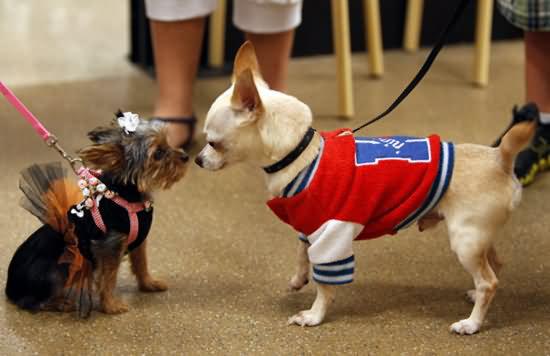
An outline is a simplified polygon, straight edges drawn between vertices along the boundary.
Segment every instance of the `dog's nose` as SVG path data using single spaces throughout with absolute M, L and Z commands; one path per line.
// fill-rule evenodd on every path
M 202 168 L 203 166 L 203 160 L 201 156 L 197 156 L 195 159 L 195 163 L 200 167 Z
M 181 157 L 180 155 L 180 160 L 184 162 L 185 163 L 189 161 L 189 156 L 186 152 L 182 152 Z

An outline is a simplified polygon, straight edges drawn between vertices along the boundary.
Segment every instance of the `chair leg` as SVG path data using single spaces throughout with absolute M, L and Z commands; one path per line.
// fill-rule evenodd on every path
M 349 19 L 349 9 L 347 0 L 331 0 L 332 20 L 333 40 L 336 58 L 337 78 L 338 86 L 339 104 L 338 115 L 343 117 L 350 118 L 354 115 L 352 83 L 351 54 L 350 38 Z
M 403 47 L 406 51 L 413 52 L 418 50 L 419 46 L 424 2 L 423 0 L 407 0 L 407 8 L 404 34 Z
M 474 79 L 474 84 L 483 87 L 487 86 L 489 79 L 489 73 L 490 51 L 492 28 L 493 4 L 493 0 L 477 0 L 477 11 L 475 41 Z
M 364 0 L 363 7 L 365 14 L 364 18 L 365 20 L 365 29 L 367 41 L 367 46 L 369 61 L 369 75 L 376 77 L 382 76 L 384 70 L 383 53 L 380 12 L 379 5 L 379 0 Z
M 221 68 L 224 64 L 224 55 L 225 29 L 226 7 L 226 0 L 218 0 L 218 5 L 216 9 L 212 14 L 210 18 L 209 25 L 208 60 L 209 66 L 215 68 Z

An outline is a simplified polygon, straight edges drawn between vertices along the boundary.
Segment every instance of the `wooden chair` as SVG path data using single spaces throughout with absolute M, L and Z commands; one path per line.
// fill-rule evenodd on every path
M 487 86 L 489 79 L 490 50 L 492 26 L 493 6 L 493 0 L 477 0 L 476 28 L 475 33 L 475 46 L 473 78 L 473 83 L 479 86 L 483 87 Z M 408 0 L 405 27 L 403 47 L 408 51 L 416 51 L 419 46 L 423 7 L 423 0 Z
M 216 68 L 221 68 L 224 64 L 225 39 L 226 11 L 226 0 L 218 0 L 218 5 L 216 9 L 212 14 L 210 18 L 209 25 L 208 54 L 208 62 L 211 67 Z
M 331 0 L 333 42 L 336 60 L 338 95 L 338 115 L 343 117 L 350 118 L 354 115 L 354 110 L 352 80 L 351 55 L 348 0 Z M 379 5 L 378 0 L 363 0 L 363 4 L 365 20 L 365 26 L 369 63 L 369 76 L 380 77 L 383 73 L 383 54 Z M 213 67 L 222 67 L 224 60 L 223 56 L 224 50 L 225 26 L 226 0 L 218 0 L 218 7 L 212 15 L 209 25 L 209 65 Z

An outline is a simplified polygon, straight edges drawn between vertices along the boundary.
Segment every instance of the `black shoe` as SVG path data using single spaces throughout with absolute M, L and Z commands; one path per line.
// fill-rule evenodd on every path
M 539 120 L 539 123 L 532 141 L 528 148 L 520 152 L 516 158 L 514 169 L 516 175 L 523 186 L 526 186 L 530 184 L 534 181 L 537 174 L 550 168 L 550 124 L 541 124 Z

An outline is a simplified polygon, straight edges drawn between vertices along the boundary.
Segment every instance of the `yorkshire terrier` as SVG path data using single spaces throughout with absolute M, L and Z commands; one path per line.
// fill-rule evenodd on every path
M 187 166 L 188 156 L 182 149 L 173 149 L 167 144 L 165 125 L 161 123 L 141 120 L 135 114 L 118 112 L 115 123 L 108 127 L 99 127 L 89 132 L 88 136 L 93 143 L 77 152 L 85 167 L 80 169 L 78 183 L 69 178 L 60 163 L 31 166 L 22 172 L 20 188 L 24 194 L 21 205 L 44 223 L 17 250 L 10 263 L 5 292 L 9 300 L 24 309 L 33 311 L 46 310 L 65 311 L 78 310 L 80 316 L 89 316 L 94 304 L 93 300 L 98 296 L 100 310 L 110 315 L 128 311 L 128 306 L 113 295 L 119 267 L 125 254 L 129 253 L 132 269 L 141 291 L 152 292 L 164 291 L 168 288 L 164 282 L 154 279 L 147 269 L 146 240 L 153 218 L 152 197 L 153 191 L 169 188 L 183 177 Z

